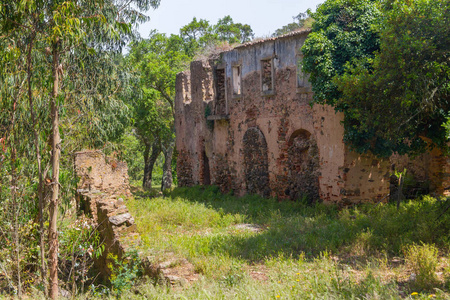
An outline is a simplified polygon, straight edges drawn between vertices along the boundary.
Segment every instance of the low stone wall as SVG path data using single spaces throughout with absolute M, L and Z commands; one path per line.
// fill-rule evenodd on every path
M 141 241 L 134 219 L 125 204 L 123 196 L 131 196 L 128 180 L 127 165 L 112 158 L 108 158 L 100 151 L 83 151 L 75 153 L 75 168 L 76 174 L 80 179 L 76 195 L 78 214 L 83 214 L 93 219 L 102 240 L 104 248 L 102 255 L 94 260 L 94 266 L 99 271 L 101 279 L 108 281 L 112 272 L 108 267 L 109 262 L 108 254 L 111 253 L 121 259 L 129 250 L 137 249 Z M 194 273 L 194 267 L 185 260 L 177 261 L 177 267 L 172 267 L 172 260 L 161 263 L 153 263 L 152 258 L 144 257 L 139 253 L 144 274 L 172 284 L 178 284 L 195 280 L 199 277 Z
M 101 191 L 105 193 L 118 195 L 131 196 L 129 187 L 128 170 L 126 163 L 111 157 L 106 157 L 100 150 L 88 150 L 88 151 L 75 152 L 75 171 L 80 180 L 77 188 L 84 191 L 79 192 L 96 191 Z
M 106 193 L 96 191 L 94 192 L 85 192 L 78 195 L 86 210 L 83 211 L 86 215 L 92 217 L 96 225 L 104 246 L 104 250 L 101 256 L 95 259 L 94 263 L 96 268 L 100 273 L 103 280 L 108 280 L 110 273 L 108 266 L 109 261 L 107 257 L 109 252 L 121 259 L 126 252 L 137 247 L 140 243 L 140 236 L 138 232 L 133 218 L 125 204 L 123 198 L 119 198 L 115 195 L 110 195 Z
M 100 151 L 84 151 L 75 153 L 75 171 L 80 180 L 78 186 L 76 195 L 77 203 L 77 212 L 92 218 L 101 237 L 104 247 L 103 255 L 95 260 L 95 266 L 105 281 L 109 278 L 110 271 L 107 267 L 108 263 L 107 254 L 111 253 L 120 258 L 129 250 L 137 246 L 140 242 L 140 238 L 134 220 L 124 202 L 123 196 L 131 196 L 128 179 L 128 172 L 126 163 L 117 161 L 116 159 L 107 157 Z

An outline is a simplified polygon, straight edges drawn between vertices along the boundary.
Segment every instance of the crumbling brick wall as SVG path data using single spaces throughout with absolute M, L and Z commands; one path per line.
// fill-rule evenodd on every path
M 236 194 L 256 193 L 261 195 L 294 200 L 305 197 L 312 201 L 319 199 L 326 202 L 343 202 L 379 201 L 389 192 L 389 161 L 375 159 L 369 155 L 359 155 L 350 151 L 343 142 L 343 114 L 335 112 L 332 107 L 324 105 L 310 105 L 313 95 L 308 81 L 298 79 L 300 52 L 308 31 L 302 31 L 282 36 L 239 46 L 230 51 L 223 52 L 217 60 L 193 62 L 189 71 L 177 75 L 175 109 L 177 144 L 179 155 L 177 164 L 180 185 L 205 184 L 209 183 L 218 185 L 222 191 L 232 191 Z
M 208 150 L 210 144 L 212 132 L 207 123 L 207 111 L 208 103 L 213 101 L 214 94 L 213 79 L 214 75 L 213 68 L 209 61 L 197 61 L 192 63 L 190 71 L 179 73 L 177 77 L 175 104 L 175 112 L 177 116 L 175 123 L 176 133 L 176 140 L 177 150 L 179 154 L 177 158 L 177 172 L 179 185 L 184 186 L 191 186 L 197 184 L 203 184 L 207 177 L 205 173 L 205 168 L 211 169 L 211 166 L 206 164 L 205 156 L 209 159 L 211 155 Z
M 216 83 L 216 100 L 215 113 L 218 115 L 225 115 L 226 113 L 226 82 L 225 71 L 223 68 L 219 68 L 217 69 L 216 70 L 216 77 L 215 75 Z
M 101 151 L 83 151 L 75 153 L 75 171 L 80 180 L 78 187 L 79 189 L 88 190 L 97 190 L 114 194 L 119 194 L 130 195 L 129 186 L 128 169 L 126 163 L 110 157 L 106 157 Z
M 177 158 L 177 168 L 178 184 L 181 186 L 193 186 L 194 184 L 192 177 L 192 168 L 191 157 L 189 153 L 186 149 L 180 149 Z
M 221 191 L 221 192 L 226 193 L 230 192 L 232 188 L 232 181 L 230 168 L 229 163 L 227 159 L 224 155 L 220 154 L 217 154 L 214 158 L 214 162 L 215 162 L 214 166 L 212 170 L 211 176 L 215 179 L 214 183 L 220 187 Z

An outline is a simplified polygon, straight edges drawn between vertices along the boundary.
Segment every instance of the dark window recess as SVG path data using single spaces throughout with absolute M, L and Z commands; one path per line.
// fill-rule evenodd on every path
M 225 69 L 216 69 L 216 114 L 219 115 L 225 115 L 226 113 L 226 98 L 225 91 L 226 93 L 225 74 Z
M 203 185 L 210 185 L 211 183 L 210 175 L 210 171 L 209 160 L 205 152 L 202 153 L 203 159 Z
M 263 60 L 261 61 L 262 73 L 262 79 L 261 77 L 262 83 L 262 91 L 265 92 L 272 92 L 273 90 L 273 80 L 272 63 L 272 59 L 266 59 L 268 60 Z

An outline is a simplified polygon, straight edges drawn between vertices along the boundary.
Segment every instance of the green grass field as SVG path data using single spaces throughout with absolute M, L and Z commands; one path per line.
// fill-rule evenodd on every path
M 174 261 L 185 259 L 192 265 L 198 279 L 182 286 L 169 287 L 157 284 L 143 283 L 123 296 L 127 298 L 184 299 L 401 299 L 450 299 L 449 279 L 450 212 L 441 214 L 447 203 L 427 197 L 403 203 L 398 211 L 394 205 L 384 204 L 359 206 L 340 210 L 335 207 L 321 204 L 307 206 L 297 202 L 284 202 L 252 196 L 237 198 L 230 195 L 222 195 L 216 187 L 195 187 L 191 188 L 177 188 L 166 197 L 145 198 L 143 194 L 126 202 L 135 217 L 143 242 L 141 250 L 156 263 L 170 259 Z

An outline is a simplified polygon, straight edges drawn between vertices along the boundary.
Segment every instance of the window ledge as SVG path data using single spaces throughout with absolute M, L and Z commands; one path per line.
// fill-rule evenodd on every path
M 297 87 L 297 91 L 295 92 L 300 93 L 310 93 L 312 92 L 312 88 L 310 87 Z
M 263 96 L 273 96 L 275 95 L 275 91 L 273 90 L 269 90 L 271 91 L 264 91 L 260 94 Z
M 207 120 L 209 121 L 222 120 L 229 120 L 229 118 L 230 118 L 228 114 L 224 115 L 211 115 L 207 116 Z

